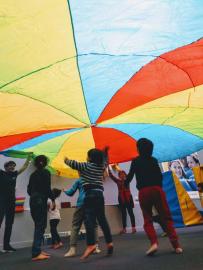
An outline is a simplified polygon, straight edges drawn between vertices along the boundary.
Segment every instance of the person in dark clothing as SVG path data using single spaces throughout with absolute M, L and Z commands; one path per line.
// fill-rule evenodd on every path
M 80 172 L 80 176 L 82 180 L 82 185 L 85 192 L 84 206 L 85 208 L 85 225 L 87 236 L 87 247 L 81 259 L 85 259 L 96 250 L 96 246 L 95 232 L 96 220 L 97 220 L 104 234 L 105 240 L 107 244 L 107 255 L 112 255 L 113 251 L 113 245 L 111 232 L 105 214 L 104 202 L 103 191 L 103 181 L 104 173 L 107 161 L 107 153 L 98 149 L 90 149 L 87 154 L 87 162 L 79 162 L 65 158 L 64 162 L 69 166 L 74 169 L 78 170 Z
M 30 159 L 32 155 L 29 155 L 24 165 L 19 170 L 15 170 L 16 164 L 14 161 L 9 161 L 4 164 L 4 166 L 5 170 L 0 170 L 0 228 L 1 226 L 4 218 L 5 216 L 5 227 L 3 245 L 3 252 L 12 252 L 17 250 L 10 245 L 10 240 L 12 231 L 12 227 L 14 222 L 15 210 L 15 205 L 16 197 L 15 199 L 16 180 L 18 175 L 25 171 L 29 164 Z
M 123 227 L 121 231 L 120 230 L 120 234 L 126 233 L 126 228 L 127 210 L 130 217 L 132 228 L 132 233 L 134 233 L 136 232 L 135 221 L 135 217 L 133 212 L 134 204 L 130 189 L 129 187 L 125 187 L 124 182 L 125 184 L 126 176 L 127 176 L 125 171 L 121 170 L 118 171 L 118 177 L 115 177 L 112 173 L 110 169 L 108 170 L 109 174 L 109 177 L 117 184 L 118 190 L 118 198 L 119 206 L 121 211 L 122 217 L 122 221 Z
M 27 191 L 30 196 L 30 209 L 32 218 L 34 222 L 34 238 L 32 248 L 32 260 L 34 261 L 48 259 L 50 256 L 46 253 L 41 251 L 41 245 L 43 240 L 43 236 L 47 225 L 47 201 L 49 197 L 52 201 L 52 206 L 54 210 L 55 205 L 54 196 L 51 190 L 51 176 L 50 172 L 46 168 L 48 163 L 48 159 L 45 155 L 40 155 L 35 158 L 34 163 L 36 169 L 30 176 L 29 183 L 27 189 Z
M 153 149 L 153 143 L 149 140 L 145 138 L 142 138 L 137 141 L 137 148 L 139 156 L 132 161 L 129 173 L 126 180 L 126 185 L 129 185 L 130 181 L 132 180 L 134 175 L 136 175 L 137 187 L 139 191 L 139 200 L 141 209 L 143 214 L 144 222 L 144 229 L 151 243 L 151 247 L 147 250 L 146 255 L 151 255 L 155 253 L 158 249 L 158 242 L 156 233 L 153 224 L 152 211 L 152 207 L 155 207 L 160 217 L 163 224 L 165 224 L 167 234 L 174 249 L 177 254 L 182 253 L 183 251 L 179 244 L 178 237 L 174 228 L 172 219 L 166 198 L 165 194 L 162 188 L 162 174 L 157 161 L 152 155 Z

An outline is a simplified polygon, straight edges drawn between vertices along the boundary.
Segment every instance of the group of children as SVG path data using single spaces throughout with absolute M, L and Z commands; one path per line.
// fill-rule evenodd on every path
M 137 187 L 139 191 L 139 200 L 144 219 L 144 229 L 151 243 L 151 247 L 147 250 L 146 255 L 153 255 L 158 249 L 158 241 L 152 221 L 156 221 L 162 225 L 162 228 L 169 238 L 173 248 L 177 254 L 184 252 L 179 244 L 178 237 L 174 228 L 172 219 L 169 208 L 167 203 L 165 194 L 162 189 L 162 174 L 157 161 L 152 155 L 153 149 L 153 143 L 149 140 L 144 138 L 137 141 L 137 148 L 140 155 L 132 161 L 128 175 L 122 169 L 117 169 L 118 173 L 117 178 L 113 173 L 114 169 L 104 163 L 107 159 L 102 151 L 97 149 L 91 149 L 88 153 L 87 162 L 79 162 L 66 158 L 65 163 L 72 168 L 78 170 L 81 178 L 76 181 L 73 187 L 65 192 L 69 196 L 73 195 L 78 188 L 80 191 L 77 206 L 73 218 L 70 245 L 70 250 L 64 255 L 70 257 L 76 255 L 76 242 L 75 240 L 82 223 L 84 220 L 87 236 L 87 247 L 81 259 L 85 259 L 98 248 L 96 235 L 97 227 L 97 221 L 102 228 L 107 245 L 107 254 L 113 254 L 113 245 L 112 238 L 109 226 L 105 216 L 104 208 L 103 187 L 102 179 L 106 169 L 109 176 L 118 186 L 118 197 L 119 205 L 121 210 L 123 227 L 120 233 L 126 233 L 126 215 L 128 210 L 132 227 L 132 233 L 136 233 L 135 220 L 133 209 L 134 205 L 132 196 L 130 190 L 129 185 L 134 175 L 136 175 Z M 156 211 L 159 220 L 155 220 L 154 215 Z
M 79 172 L 80 177 L 69 190 L 64 190 L 66 195 L 73 196 L 78 189 L 79 194 L 75 211 L 73 217 L 69 251 L 63 256 L 71 257 L 76 255 L 77 237 L 83 221 L 85 223 L 87 247 L 80 259 L 86 259 L 91 253 L 99 253 L 98 242 L 98 224 L 103 232 L 106 243 L 108 256 L 113 254 L 114 247 L 110 228 L 105 215 L 104 198 L 103 193 L 104 189 L 103 186 L 104 172 L 107 171 L 110 178 L 118 185 L 118 199 L 122 215 L 122 221 L 123 227 L 120 233 L 126 233 L 126 215 L 128 210 L 132 227 L 132 233 L 136 233 L 135 220 L 133 209 L 134 205 L 130 189 L 130 183 L 134 176 L 136 176 L 137 188 L 139 192 L 139 200 L 144 220 L 144 229 L 151 243 L 145 255 L 153 255 L 158 249 L 158 242 L 155 230 L 153 224 L 153 208 L 156 209 L 160 221 L 171 242 L 172 246 L 177 254 L 184 252 L 179 243 L 167 202 L 165 194 L 162 189 L 162 175 L 157 160 L 152 156 L 153 148 L 153 143 L 145 137 L 137 141 L 137 148 L 139 155 L 132 161 L 129 173 L 127 175 L 123 170 L 118 170 L 118 177 L 115 176 L 112 169 L 108 165 L 108 148 L 103 151 L 95 148 L 88 151 L 87 156 L 87 162 L 79 162 L 65 158 L 64 161 L 66 165 Z M 52 236 L 52 247 L 56 249 L 63 245 L 57 230 L 57 226 L 60 220 L 60 205 L 58 199 L 62 190 L 55 189 L 51 190 L 51 177 L 49 172 L 46 168 L 48 161 L 46 156 L 41 155 L 35 158 L 34 163 L 36 170 L 31 174 L 28 187 L 28 193 L 30 196 L 30 203 L 31 215 L 35 224 L 32 252 L 32 261 L 48 259 L 50 255 L 41 250 L 41 246 L 46 226 L 47 218 L 47 200 L 48 202 L 51 234 Z

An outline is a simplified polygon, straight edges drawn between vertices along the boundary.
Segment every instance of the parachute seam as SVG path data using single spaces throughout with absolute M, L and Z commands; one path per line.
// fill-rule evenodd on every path
M 38 102 L 43 104 L 44 106 L 44 104 L 48 106 L 57 110 L 58 111 L 64 113 L 67 117 L 67 115 L 80 122 L 80 123 L 84 123 L 82 124 L 86 125 L 88 124 L 84 122 L 72 115 L 71 114 L 64 111 L 50 104 L 49 104 L 46 102 L 41 101 L 35 98 L 31 97 L 28 95 L 20 93 L 13 93 L 5 92 L 12 95 L 14 94 L 15 96 L 16 94 L 22 96 L 26 97 L 32 100 L 34 100 Z
M 87 112 L 88 117 L 89 119 L 90 124 L 91 122 L 91 121 L 89 113 L 87 104 L 84 91 L 81 75 L 79 66 L 78 55 L 77 43 L 76 42 L 75 33 L 73 23 L 73 19 L 70 6 L 69 0 L 67 0 L 67 3 L 69 11 L 70 17 L 72 28 L 73 38 L 75 46 L 76 54 L 77 55 L 73 57 L 76 57 L 77 68 L 80 80 L 83 96 L 85 105 Z
M 98 126 L 98 128 L 111 128 L 117 131 L 119 131 L 125 134 L 126 134 L 133 139 L 135 140 L 137 140 L 133 138 L 132 135 L 134 135 L 141 132 L 141 131 L 146 130 L 150 128 L 155 125 L 162 126 L 161 124 L 144 123 L 121 123 L 125 125 L 131 124 L 138 125 L 142 124 L 145 125 L 151 125 L 140 130 L 135 132 L 130 135 L 126 133 L 125 132 L 115 128 L 111 127 Z M 193 136 L 194 136 L 199 139 L 203 140 L 203 138 L 198 135 L 195 134 L 185 130 L 179 127 L 175 126 L 173 126 L 168 124 L 163 126 L 168 127 L 166 126 L 177 129 L 182 131 L 183 132 L 190 134 Z
M 186 73 L 189 78 L 189 79 L 191 82 L 194 89 L 195 91 L 195 86 L 192 80 L 189 75 L 185 70 L 180 68 L 179 66 L 174 64 L 167 60 L 163 57 L 160 55 L 156 56 L 151 54 L 143 55 L 145 54 L 136 55 L 135 53 L 135 56 L 146 56 L 155 58 L 155 59 L 141 67 L 141 68 L 130 77 L 122 87 L 128 83 L 133 76 L 142 70 L 145 66 L 154 61 L 155 61 L 156 58 L 159 58 L 165 61 L 170 64 L 175 66 L 179 69 Z M 118 92 L 119 91 L 121 91 L 121 87 L 119 90 L 115 92 L 109 100 L 105 107 L 104 107 L 96 121 L 97 124 L 98 122 L 98 120 L 104 111 L 105 109 L 111 101 L 113 98 Z M 191 43 L 185 45 L 179 48 L 185 47 L 198 41 L 202 39 L 203 38 L 199 38 L 199 39 Z M 189 98 L 188 100 L 188 108 L 189 106 Z M 177 48 L 172 51 L 179 49 Z M 122 56 L 121 54 L 120 56 Z M 156 100 L 155 98 L 154 100 Z M 107 120 L 109 120 L 108 118 Z
M 66 138 L 62 145 L 60 147 L 57 153 L 57 154 L 54 159 L 56 159 L 57 155 L 58 155 L 65 144 L 66 144 L 67 140 L 68 140 L 72 137 L 76 135 L 78 132 L 82 132 L 84 130 L 82 129 L 78 131 L 74 131 L 73 134 L 72 134 L 67 138 L 69 139 Z

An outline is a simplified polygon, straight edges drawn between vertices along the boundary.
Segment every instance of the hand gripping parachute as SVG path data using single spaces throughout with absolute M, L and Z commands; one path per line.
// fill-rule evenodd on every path
M 155 143 L 154 155 L 160 162 L 179 158 L 203 148 L 203 6 L 201 0 L 187 1 L 121 1 L 111 0 L 98 2 L 97 0 L 87 1 L 71 0 L 17 1 L 1 1 L 0 62 L 0 151 L 16 150 L 48 155 L 52 165 L 61 175 L 73 176 L 63 161 L 64 156 L 82 161 L 86 159 L 87 150 L 94 147 L 103 148 L 108 145 L 110 149 L 110 163 L 116 163 L 130 160 L 137 155 L 135 144 L 140 137 L 147 137 Z

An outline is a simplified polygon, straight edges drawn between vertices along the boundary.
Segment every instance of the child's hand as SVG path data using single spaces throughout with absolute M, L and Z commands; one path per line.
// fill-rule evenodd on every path
M 103 150 L 105 153 L 109 153 L 108 152 L 110 148 L 109 146 L 105 146 Z

